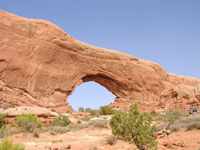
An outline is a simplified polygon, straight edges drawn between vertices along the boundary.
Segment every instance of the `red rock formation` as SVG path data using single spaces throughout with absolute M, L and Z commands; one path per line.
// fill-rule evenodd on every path
M 38 106 L 45 107 L 59 111 L 64 111 L 72 109 L 66 101 L 67 97 L 72 94 L 75 88 L 84 82 L 90 81 L 94 81 L 100 84 L 116 95 L 115 102 L 110 105 L 114 107 L 128 108 L 131 103 L 138 102 L 140 107 L 144 110 L 151 110 L 156 108 L 163 109 L 170 105 L 187 109 L 191 105 L 198 105 L 199 101 L 195 95 L 194 91 L 195 85 L 200 84 L 200 79 L 172 75 L 174 74 L 167 74 L 164 68 L 153 62 L 138 59 L 132 56 L 115 51 L 89 45 L 79 41 L 67 34 L 55 25 L 47 21 L 30 19 L 23 18 L 0 10 L 0 97 L 1 103 L 6 102 L 12 102 L 18 105 Z

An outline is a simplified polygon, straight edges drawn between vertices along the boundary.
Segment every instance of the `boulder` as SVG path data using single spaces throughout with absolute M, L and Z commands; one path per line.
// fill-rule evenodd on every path
M 53 113 L 49 110 L 45 108 L 39 107 L 31 107 L 25 106 L 27 107 L 21 106 L 23 107 L 9 108 L 7 109 L 2 111 L 1 114 L 8 114 L 8 117 L 16 117 L 18 115 L 24 114 L 28 114 L 30 113 L 38 116 L 39 117 L 44 117 L 44 118 L 48 117 L 52 117 L 52 116 L 56 117 L 58 116 L 54 114 L 54 115 L 51 114 Z
M 23 114 L 27 114 L 32 113 L 30 114 L 36 115 L 38 116 L 38 120 L 40 121 L 47 126 L 51 125 L 54 119 L 60 116 L 59 115 L 59 114 L 55 112 L 52 112 L 46 108 L 38 107 L 33 107 L 23 106 L 21 107 L 9 108 L 5 110 L 1 109 L 0 108 L 0 113 L 3 114 L 7 114 L 6 121 L 9 123 L 15 122 L 16 120 L 16 116 Z

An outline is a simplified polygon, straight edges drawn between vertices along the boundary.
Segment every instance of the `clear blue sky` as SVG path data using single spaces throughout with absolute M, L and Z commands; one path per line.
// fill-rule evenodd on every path
M 61 28 L 66 32 L 77 39 L 86 43 L 100 47 L 117 50 L 134 56 L 143 59 L 152 61 L 157 63 L 164 67 L 168 73 L 174 73 L 178 75 L 192 76 L 200 79 L 200 0 L 56 0 L 0 0 L 0 9 L 28 18 L 43 19 L 52 22 Z M 93 82 L 89 82 L 83 84 L 76 88 L 75 92 L 67 99 L 76 111 L 80 106 L 84 107 L 97 108 L 101 105 L 106 105 L 114 101 L 114 95 L 98 84 Z

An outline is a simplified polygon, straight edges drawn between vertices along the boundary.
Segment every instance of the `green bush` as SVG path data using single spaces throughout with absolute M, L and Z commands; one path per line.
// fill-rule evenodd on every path
M 42 125 L 43 124 L 36 119 L 38 119 L 37 115 L 34 115 L 30 113 L 29 114 L 25 114 L 19 115 L 17 117 L 17 125 L 21 130 L 23 132 L 33 132 L 35 128 L 40 128 Z
M 63 126 L 63 127 L 68 125 L 72 122 L 67 118 L 69 117 L 64 116 L 63 117 L 59 117 L 53 120 L 53 124 L 51 125 L 56 126 Z
M 83 120 L 81 121 L 89 121 L 90 119 L 90 117 L 85 116 L 79 119 Z
M 182 112 L 176 109 L 169 107 L 169 110 L 165 113 L 167 114 L 162 115 L 163 119 L 163 121 L 170 123 L 171 123 L 177 120 L 182 118 L 183 115 Z
M 96 110 L 93 110 L 89 108 L 87 108 L 86 107 L 85 112 L 89 112 L 91 116 L 96 116 Z
M 111 106 L 101 106 L 100 109 L 100 114 L 103 115 L 110 115 L 114 114 L 115 111 L 113 110 Z
M 95 116 L 98 117 L 102 114 L 101 113 L 100 111 L 95 109 L 96 110 L 91 110 L 90 113 L 91 116 Z
M 53 112 L 56 112 L 56 110 L 54 109 L 50 110 Z
M 152 110 L 150 114 L 152 115 L 150 116 L 156 117 L 157 115 L 156 111 L 154 110 Z
M 136 146 L 140 149 L 143 150 L 150 149 L 148 148 L 152 149 L 150 150 L 157 149 L 157 143 L 153 136 L 153 132 L 155 131 L 155 126 L 151 126 L 152 118 L 150 114 L 145 113 L 141 113 L 139 112 L 137 104 L 135 104 L 130 106 L 130 110 L 129 113 L 126 113 L 121 111 L 117 111 L 113 116 L 111 119 L 110 124 L 112 129 L 112 133 L 125 140 L 127 140 L 131 142 L 135 142 Z
M 86 108 L 85 111 L 85 112 L 89 112 L 91 116 L 97 116 L 98 117 L 103 114 L 101 110 L 94 109 L 94 110 L 90 108 Z M 101 107 L 100 106 L 100 108 L 101 108 Z
M 77 123 L 80 124 L 81 124 L 81 120 L 77 120 Z
M 21 144 L 13 144 L 12 140 L 8 138 L 4 139 L 0 145 L 0 150 L 23 150 L 26 148 Z
M 39 137 L 40 133 L 41 130 L 37 128 L 36 127 L 33 131 L 33 135 L 36 137 Z
M 181 119 L 173 122 L 173 123 L 167 128 L 173 132 L 177 132 L 178 131 L 182 128 L 186 128 L 187 130 L 191 130 L 196 129 L 200 130 L 200 117 L 194 117 L 196 118 L 191 118 Z M 170 123 L 165 123 L 161 125 L 156 127 L 156 131 L 160 131 L 161 130 L 169 124 Z
M 15 108 L 15 103 L 14 105 L 11 101 L 11 103 L 4 103 L 2 104 L 2 108 L 5 110 L 9 108 Z
M 106 141 L 108 143 L 106 144 L 113 145 L 116 143 L 117 139 L 114 135 L 112 135 L 108 137 Z
M 89 112 L 93 109 L 90 108 L 85 108 L 85 112 Z
M 72 112 L 68 110 L 65 112 L 71 114 Z
M 5 127 L 7 126 L 2 126 L 0 129 L 0 138 L 4 138 L 12 135 L 11 129 L 10 131 L 11 126 Z
M 78 113 L 79 112 L 84 112 L 84 108 L 83 107 L 79 107 Z
M 6 122 L 5 119 L 7 116 L 7 114 L 0 114 L 0 128 L 5 125 Z

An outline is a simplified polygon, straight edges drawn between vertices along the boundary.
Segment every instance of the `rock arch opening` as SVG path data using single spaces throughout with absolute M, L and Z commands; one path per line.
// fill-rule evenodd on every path
M 103 86 L 96 82 L 92 81 L 87 81 L 83 78 L 84 83 L 77 86 L 72 94 L 72 95 L 69 96 L 67 101 L 72 107 L 75 111 L 78 111 L 79 107 L 83 107 L 84 109 L 86 108 L 97 109 L 101 106 L 108 105 L 113 102 L 116 96 L 113 94 Z

